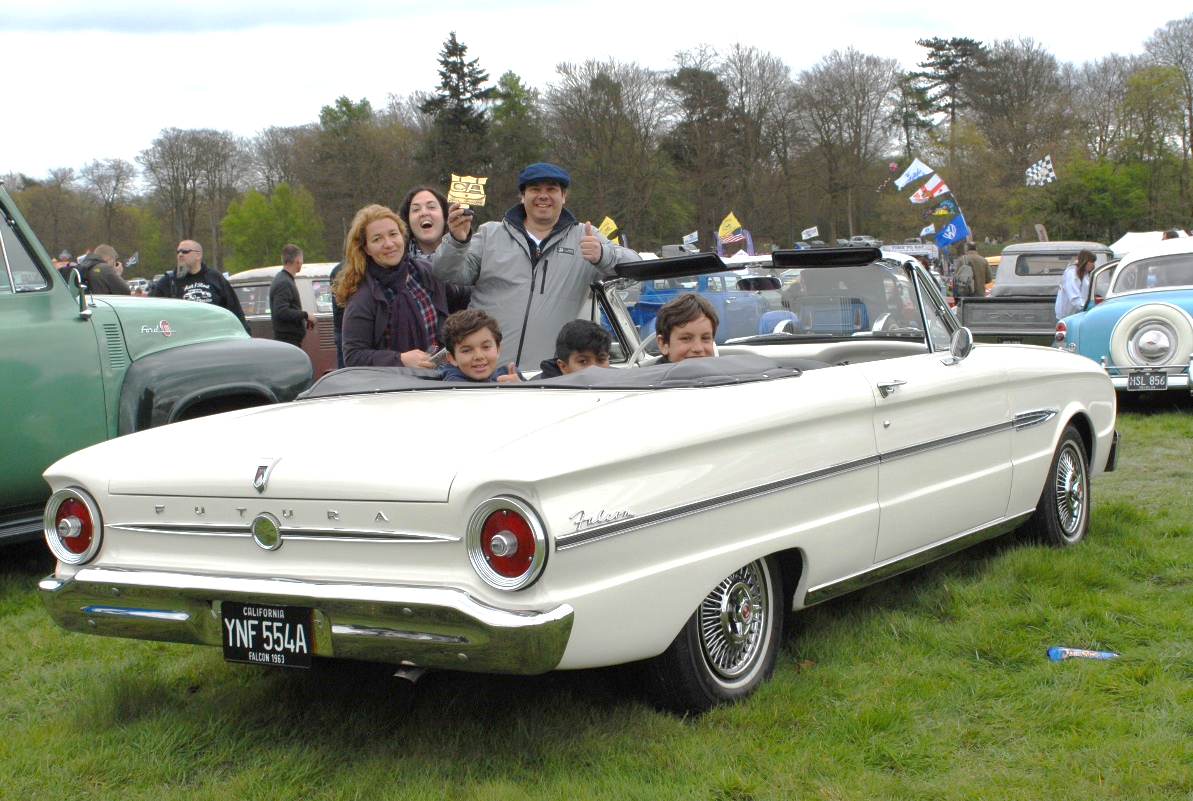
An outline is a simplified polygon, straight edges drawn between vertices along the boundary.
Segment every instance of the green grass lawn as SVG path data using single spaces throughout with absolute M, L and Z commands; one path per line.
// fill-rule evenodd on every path
M 915 799 L 1193 799 L 1193 440 L 1193 407 L 1155 404 L 1122 409 L 1120 469 L 1095 480 L 1090 538 L 1076 549 L 1052 550 L 1005 538 L 793 617 L 773 680 L 745 703 L 691 720 L 656 711 L 642 701 L 629 669 L 556 674 L 530 679 L 439 673 L 410 686 L 379 665 L 333 664 L 303 673 L 225 664 L 218 650 L 68 634 L 51 623 L 35 594 L 36 581 L 53 568 L 39 546 L 0 551 L 0 799 L 403 799 Z M 1049 662 L 1044 652 L 1051 644 L 1115 650 L 1117 660 Z

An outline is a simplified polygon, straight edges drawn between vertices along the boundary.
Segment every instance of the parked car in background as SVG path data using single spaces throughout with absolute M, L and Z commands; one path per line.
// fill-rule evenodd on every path
M 295 279 L 302 308 L 316 316 L 316 329 L 307 332 L 302 347 L 310 359 L 317 378 L 337 368 L 333 323 L 330 273 L 336 263 L 305 263 Z M 269 300 L 269 289 L 274 276 L 282 269 L 280 265 L 244 270 L 228 278 L 237 294 L 249 324 L 251 335 L 256 338 L 274 339 Z
M 291 347 L 251 340 L 234 314 L 220 307 L 187 301 L 91 294 L 80 290 L 77 270 L 64 280 L 5 191 L 0 187 L 0 444 L 0 540 L 34 536 L 41 530 L 44 505 L 51 492 L 41 475 L 47 466 L 65 454 L 112 437 L 208 414 L 293 399 L 311 384 L 310 362 Z M 158 454 L 153 459 L 158 465 L 175 455 Z M 185 447 L 175 456 L 186 459 Z
M 883 244 L 883 240 L 878 240 L 867 235 L 855 235 L 850 238 L 846 244 L 852 247 L 869 247 L 880 248 Z
M 798 331 L 754 333 L 717 346 L 721 355 L 660 365 L 649 356 L 618 290 L 627 282 L 665 282 L 687 288 L 727 272 L 715 254 L 620 264 L 617 276 L 596 282 L 593 300 L 630 356 L 625 368 L 591 368 L 557 378 L 506 384 L 444 382 L 438 373 L 400 368 L 352 368 L 331 373 L 296 403 L 136 434 L 68 456 L 46 471 L 55 493 L 46 507 L 46 537 L 59 562 L 38 589 L 54 620 L 72 632 L 210 645 L 232 662 L 302 668 L 316 656 L 393 663 L 407 677 L 432 669 L 528 674 L 638 662 L 652 697 L 664 707 L 696 712 L 749 695 L 772 673 L 787 615 L 1022 526 L 1037 540 L 1055 546 L 1074 546 L 1085 537 L 1091 514 L 1091 477 L 1115 465 L 1115 396 L 1106 373 L 1090 360 L 1043 347 L 974 347 L 920 267 L 871 262 L 872 249 L 775 252 L 777 269 L 798 269 L 805 288 Z M 326 428 L 329 420 L 348 421 L 362 436 L 306 438 L 295 433 Z M 160 453 L 187 456 L 162 471 Z M 491 425 L 460 424 L 482 415 Z M 637 427 L 645 436 L 615 435 Z
M 149 287 L 149 283 L 148 279 L 142 278 L 132 278 L 127 281 L 131 291 L 134 294 L 140 294 L 147 293 Z
M 1016 244 L 1008 246 L 1002 251 L 994 280 L 987 297 L 958 298 L 956 308 L 961 323 L 972 331 L 975 341 L 1016 344 L 1052 345 L 1056 328 L 1055 300 L 1065 268 L 1074 261 L 1081 250 L 1089 250 L 1094 253 L 1097 265 L 1103 264 L 1114 257 L 1109 248 L 1099 243 L 1079 241 L 1055 241 Z
M 1089 298 L 1083 310 L 1056 323 L 1056 346 L 1099 362 L 1108 371 L 1115 389 L 1131 392 L 1193 391 L 1190 374 L 1193 357 L 1193 238 L 1186 237 L 1155 242 L 1135 247 L 1116 264 L 1112 262 L 1094 270 Z

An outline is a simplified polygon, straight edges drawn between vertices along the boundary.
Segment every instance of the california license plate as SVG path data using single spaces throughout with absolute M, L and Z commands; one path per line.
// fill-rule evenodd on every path
M 224 657 L 226 661 L 286 667 L 310 668 L 313 645 L 311 625 L 312 610 L 304 607 L 267 605 L 225 601 L 221 606 Z
M 1156 391 L 1167 390 L 1168 373 L 1161 371 L 1130 371 L 1128 375 L 1127 390 L 1132 391 Z

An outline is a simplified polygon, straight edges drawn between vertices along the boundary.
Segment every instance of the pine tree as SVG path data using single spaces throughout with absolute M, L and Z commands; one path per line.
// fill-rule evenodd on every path
M 466 60 L 467 47 L 456 39 L 456 33 L 452 30 L 439 55 L 439 84 L 437 93 L 421 105 L 422 112 L 434 116 L 433 128 L 420 156 L 429 173 L 440 183 L 448 184 L 451 174 L 487 175 L 492 162 L 487 103 L 494 97 L 495 89 L 487 86 L 489 74 L 478 66 L 478 59 Z

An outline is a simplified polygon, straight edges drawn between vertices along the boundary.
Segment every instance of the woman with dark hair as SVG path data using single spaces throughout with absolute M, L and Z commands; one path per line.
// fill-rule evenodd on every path
M 343 306 L 342 340 L 344 359 L 347 366 L 373 365 L 386 366 L 433 367 L 428 357 L 442 347 L 441 326 L 444 319 L 453 311 L 467 306 L 468 294 L 435 279 L 427 262 L 411 258 L 406 247 L 408 229 L 396 213 L 387 207 L 374 204 L 363 208 L 355 215 L 346 238 L 344 260 L 332 285 L 336 301 Z
M 445 196 L 438 190 L 428 186 L 417 186 L 406 194 L 399 208 L 399 217 L 406 225 L 410 233 L 408 248 L 410 255 L 430 260 L 443 238 L 447 229 L 445 217 L 448 204 Z
M 1081 310 L 1084 306 L 1089 288 L 1089 275 L 1093 271 L 1096 260 L 1094 254 L 1088 250 L 1081 250 L 1075 261 L 1065 269 L 1054 307 L 1055 316 L 1058 321 Z

